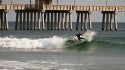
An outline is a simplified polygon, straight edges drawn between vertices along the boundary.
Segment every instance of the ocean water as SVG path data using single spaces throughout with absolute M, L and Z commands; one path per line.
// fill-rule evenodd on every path
M 125 70 L 125 25 L 124 23 L 120 23 L 119 26 L 119 30 L 117 31 L 101 31 L 101 25 L 98 23 L 94 23 L 97 24 L 97 25 L 93 27 L 93 31 L 87 31 L 87 32 L 79 30 L 78 31 L 74 30 L 48 30 L 33 30 L 35 31 L 28 30 L 22 31 L 24 30 L 14 30 L 14 22 L 13 24 L 12 22 L 8 24 L 11 24 L 11 29 L 3 31 L 0 31 L 0 70 Z M 88 41 L 83 42 L 79 42 L 73 39 L 77 33 L 81 32 L 79 33 L 85 33 L 84 36 L 87 40 Z

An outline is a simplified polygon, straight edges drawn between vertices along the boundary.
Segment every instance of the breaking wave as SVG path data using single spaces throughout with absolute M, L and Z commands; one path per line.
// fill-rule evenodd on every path
M 54 36 L 50 38 L 33 39 L 25 38 L 8 37 L 1 37 L 0 40 L 0 45 L 1 47 L 12 48 L 30 48 L 28 49 L 32 48 L 34 49 L 37 48 L 49 49 L 58 48 L 62 48 L 64 44 L 67 39 L 65 38 L 60 37 L 56 36 Z
M 94 39 L 97 34 L 96 32 L 91 30 L 87 30 L 82 36 L 84 38 L 89 42 L 93 40 L 94 40 Z
M 15 48 L 30 49 L 40 49 L 38 48 L 43 49 L 55 49 L 59 48 L 70 47 L 66 45 L 67 41 L 69 41 L 69 38 L 66 38 L 55 36 L 48 38 L 33 39 L 27 38 L 19 38 L 12 36 L 8 37 L 0 37 L 0 47 L 9 48 Z M 86 32 L 81 36 L 87 40 L 87 42 L 89 42 L 93 40 L 96 33 L 93 31 L 88 31 Z M 72 45 L 76 44 L 75 41 L 74 43 L 70 43 L 70 45 Z M 77 41 L 78 43 L 78 40 Z

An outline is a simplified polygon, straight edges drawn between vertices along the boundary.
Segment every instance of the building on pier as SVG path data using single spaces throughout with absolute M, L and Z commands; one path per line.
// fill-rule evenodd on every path
M 51 5 L 52 4 L 52 0 L 35 0 L 35 8 L 42 9 L 43 9 L 44 5 Z

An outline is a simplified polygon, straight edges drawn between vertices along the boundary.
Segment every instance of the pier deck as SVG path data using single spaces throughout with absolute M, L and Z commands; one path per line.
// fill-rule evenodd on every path
M 32 9 L 37 9 L 50 10 L 67 10 L 80 11 L 112 11 L 125 12 L 125 6 L 82 6 L 74 5 L 76 6 L 70 5 L 44 5 L 44 7 L 43 8 L 39 7 L 36 7 L 35 4 L 30 4 L 32 5 L 28 4 L 0 4 L 0 9 L 13 10 L 19 10 Z

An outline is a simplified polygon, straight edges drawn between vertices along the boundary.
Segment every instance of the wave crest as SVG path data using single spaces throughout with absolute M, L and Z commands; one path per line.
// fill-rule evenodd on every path
M 0 38 L 0 45 L 1 47 L 14 48 L 35 48 L 33 49 L 38 48 L 50 49 L 57 48 L 63 48 L 63 46 L 66 40 L 66 38 L 58 37 L 59 36 L 54 36 L 50 38 L 33 39 L 25 38 L 20 38 L 8 37 Z

